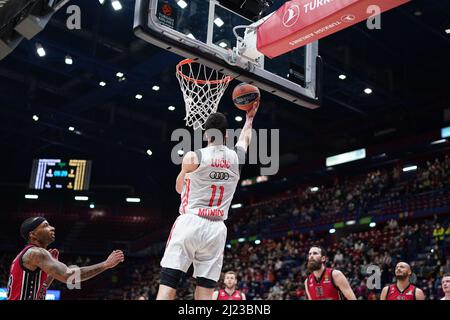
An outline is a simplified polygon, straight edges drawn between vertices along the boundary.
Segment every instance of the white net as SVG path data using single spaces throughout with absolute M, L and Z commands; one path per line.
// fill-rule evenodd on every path
M 204 130 L 204 125 L 210 114 L 217 112 L 218 106 L 221 98 L 232 78 L 223 74 L 216 70 L 207 67 L 190 59 L 185 59 L 177 65 L 177 70 L 176 74 L 182 91 L 186 109 L 186 126 L 191 126 L 195 130 L 200 128 Z

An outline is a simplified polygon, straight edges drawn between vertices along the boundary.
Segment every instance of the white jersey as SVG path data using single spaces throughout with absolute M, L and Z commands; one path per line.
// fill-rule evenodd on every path
M 197 155 L 201 157 L 199 166 L 195 171 L 186 174 L 181 197 L 180 214 L 191 214 L 200 216 L 215 220 L 226 220 L 228 216 L 228 212 L 240 177 L 238 156 L 235 150 L 230 149 L 224 145 L 216 146 L 214 145 L 198 150 Z

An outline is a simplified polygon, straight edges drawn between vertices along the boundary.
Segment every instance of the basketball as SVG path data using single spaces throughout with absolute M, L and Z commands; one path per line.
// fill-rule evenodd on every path
M 253 103 L 260 98 L 260 92 L 257 87 L 250 84 L 245 83 L 241 83 L 233 89 L 232 98 L 233 102 L 237 108 L 245 111 L 249 111 L 253 107 Z

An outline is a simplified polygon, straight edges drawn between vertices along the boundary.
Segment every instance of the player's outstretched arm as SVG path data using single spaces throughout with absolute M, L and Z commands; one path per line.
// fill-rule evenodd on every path
M 251 141 L 252 135 L 253 120 L 258 110 L 260 102 L 259 98 L 256 102 L 255 100 L 253 107 L 247 112 L 246 117 L 246 121 L 241 132 L 240 136 L 236 145 L 236 147 L 240 147 L 244 149 L 244 151 L 247 151 L 248 147 L 249 146 Z
M 340 290 L 344 296 L 347 300 L 357 300 L 355 295 L 347 279 L 344 274 L 340 271 L 338 270 L 334 270 L 332 276 L 336 285 Z
M 176 190 L 180 195 L 182 192 L 185 176 L 187 173 L 195 171 L 198 167 L 199 165 L 197 156 L 195 152 L 189 151 L 184 157 L 182 163 L 182 167 L 180 172 L 176 180 Z
M 218 291 L 214 291 L 212 296 L 212 300 L 217 300 L 218 298 L 219 291 L 218 293 Z
M 79 272 L 79 281 L 84 281 L 92 278 L 101 273 L 118 265 L 119 263 L 124 261 L 124 256 L 123 252 L 119 250 L 113 251 L 107 259 L 103 262 L 95 265 L 78 268 L 69 268 L 63 263 L 53 258 L 51 254 L 47 250 L 40 248 L 31 248 L 23 255 L 23 261 L 25 265 L 30 266 L 37 267 L 41 269 L 50 276 L 64 283 L 67 283 L 70 277 Z
M 423 291 L 424 290 L 422 290 L 418 288 L 417 287 L 415 294 L 415 299 L 418 300 L 425 300 L 425 295 Z
M 52 256 L 55 260 L 59 260 L 59 251 L 56 249 L 48 249 L 48 251 Z M 51 285 L 54 279 L 55 278 L 51 276 L 47 276 L 47 278 L 45 282 L 44 281 L 44 285 L 47 289 Z

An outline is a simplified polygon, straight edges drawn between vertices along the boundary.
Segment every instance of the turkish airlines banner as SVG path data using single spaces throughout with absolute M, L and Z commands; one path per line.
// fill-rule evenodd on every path
M 379 13 L 385 12 L 410 1 L 411 0 L 294 0 L 288 1 L 267 20 L 258 27 L 257 34 L 257 49 L 267 57 L 273 58 L 303 46 L 344 29 L 362 21 L 367 19 L 374 14 L 374 10 L 378 10 Z

